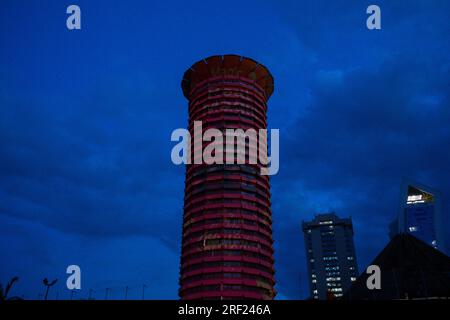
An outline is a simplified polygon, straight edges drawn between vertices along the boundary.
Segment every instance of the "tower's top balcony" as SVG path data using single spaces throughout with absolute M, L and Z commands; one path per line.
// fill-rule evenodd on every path
M 189 99 L 190 90 L 199 83 L 209 78 L 224 75 L 242 77 L 255 82 L 258 86 L 264 90 L 267 100 L 273 92 L 274 88 L 274 80 L 268 69 L 263 65 L 250 58 L 231 54 L 226 55 L 221 55 L 211 56 L 205 59 L 199 61 L 192 65 L 184 74 L 183 79 L 181 84 L 184 96 Z

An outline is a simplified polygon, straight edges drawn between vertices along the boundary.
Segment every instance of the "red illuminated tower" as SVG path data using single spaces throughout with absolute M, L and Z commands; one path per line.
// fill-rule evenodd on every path
M 246 164 L 187 164 L 186 171 L 181 265 L 179 294 L 182 299 L 273 299 L 275 295 L 274 283 L 272 226 L 269 176 L 260 174 L 260 164 L 252 164 L 246 159 Z M 250 128 L 257 130 L 267 128 L 266 115 L 267 107 L 266 103 L 273 91 L 273 78 L 267 68 L 251 59 L 235 55 L 213 56 L 198 62 L 185 72 L 182 82 L 183 93 L 189 101 L 189 130 L 191 134 L 193 147 L 193 133 L 194 121 L 202 121 L 203 131 L 209 128 L 215 128 L 223 131 L 227 128 L 246 130 Z

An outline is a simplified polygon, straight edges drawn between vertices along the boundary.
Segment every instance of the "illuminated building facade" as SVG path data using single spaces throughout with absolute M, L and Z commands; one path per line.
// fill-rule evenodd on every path
M 182 299 L 273 299 L 275 295 L 274 282 L 272 227 L 269 176 L 260 174 L 261 163 L 250 164 L 246 157 L 244 164 L 196 164 L 194 139 L 191 139 L 191 153 L 194 164 L 186 164 L 186 170 L 180 284 L 179 294 Z M 235 55 L 209 57 L 196 63 L 185 72 L 182 82 L 183 93 L 189 102 L 189 132 L 194 138 L 194 121 L 202 121 L 202 129 L 215 128 L 225 133 L 225 129 L 267 129 L 266 121 L 267 101 L 273 91 L 273 79 L 267 68 L 251 59 Z M 209 144 L 203 141 L 202 150 Z M 246 151 L 250 147 L 246 140 Z
M 401 189 L 401 193 L 399 211 L 399 216 L 390 224 L 390 235 L 392 239 L 397 233 L 408 233 L 430 245 L 444 252 L 445 252 L 443 234 L 443 224 L 441 214 L 441 201 L 439 192 L 425 186 L 415 183 L 404 182 Z
M 311 221 L 302 223 L 302 227 L 304 234 L 308 275 L 309 276 L 310 294 L 312 299 L 324 300 L 330 297 L 331 295 L 337 298 L 341 297 L 344 293 L 358 277 L 358 272 L 355 252 L 353 240 L 353 230 L 351 218 L 342 219 L 333 213 L 327 214 L 319 214 Z

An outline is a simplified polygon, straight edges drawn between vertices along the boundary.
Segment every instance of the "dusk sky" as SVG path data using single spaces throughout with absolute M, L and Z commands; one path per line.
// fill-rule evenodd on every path
M 43 277 L 60 279 L 49 296 L 69 299 L 70 293 L 65 286 L 67 265 L 75 264 L 82 268 L 82 290 L 74 297 L 87 298 L 90 288 L 95 298 L 105 298 L 105 288 L 111 288 L 109 298 L 123 299 L 128 284 L 130 298 L 140 299 L 143 284 L 148 285 L 144 296 L 149 299 L 178 299 L 178 285 L 184 188 L 184 166 L 172 164 L 170 152 L 175 143 L 170 141 L 172 130 L 188 126 L 187 103 L 180 86 L 183 73 L 195 62 L 212 55 L 231 53 L 250 57 L 265 65 L 275 78 L 275 91 L 269 101 L 268 126 L 280 130 L 280 170 L 271 180 L 277 299 L 302 299 L 308 296 L 305 256 L 301 221 L 311 219 L 318 213 L 333 211 L 340 216 L 353 218 L 357 259 L 361 273 L 388 242 L 388 225 L 397 213 L 401 181 L 406 178 L 440 190 L 443 199 L 444 229 L 449 248 L 450 151 L 450 0 L 368 1 L 342 0 L 276 1 L 121 1 L 1 0 L 0 13 L 0 282 L 4 283 L 15 274 L 21 278 L 10 293 L 34 300 L 44 292 Z M 80 5 L 83 29 L 70 31 L 66 27 L 66 8 L 71 4 Z M 382 30 L 368 30 L 366 9 L 372 3 L 381 7 Z

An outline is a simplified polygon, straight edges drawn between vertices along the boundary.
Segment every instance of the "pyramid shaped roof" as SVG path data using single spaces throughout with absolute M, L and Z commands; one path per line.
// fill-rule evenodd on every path
M 402 233 L 395 236 L 373 261 L 370 265 L 376 265 L 380 267 L 381 275 L 381 289 L 368 290 L 366 282 L 369 275 L 364 272 L 344 295 L 344 299 L 377 299 L 384 300 L 414 298 L 450 297 L 450 257 L 409 234 Z

